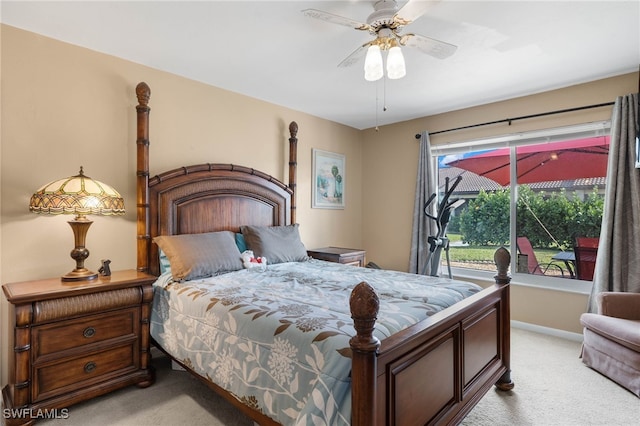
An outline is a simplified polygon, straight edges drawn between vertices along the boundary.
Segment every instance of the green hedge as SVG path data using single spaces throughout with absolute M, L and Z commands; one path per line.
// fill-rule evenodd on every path
M 604 203 L 603 197 L 599 194 L 596 186 L 584 201 L 575 192 L 570 196 L 563 190 L 551 193 L 535 192 L 527 185 L 520 185 L 517 206 L 517 224 L 518 236 L 527 236 L 534 247 L 551 247 L 567 249 L 573 247 L 575 236 L 599 237 Z M 509 244 L 509 217 L 510 189 L 488 192 L 481 190 L 476 199 L 469 201 L 467 206 L 450 224 L 448 231 L 461 233 L 463 241 L 471 245 L 494 245 Z

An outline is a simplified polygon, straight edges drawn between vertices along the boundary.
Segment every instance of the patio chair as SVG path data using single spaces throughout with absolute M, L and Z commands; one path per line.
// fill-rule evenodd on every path
M 564 277 L 564 269 L 559 264 L 552 262 L 545 264 L 540 264 L 537 259 L 531 243 L 527 237 L 517 237 L 517 246 L 519 253 L 527 256 L 528 274 L 547 275 L 548 270 L 554 270 L 559 271 L 562 277 Z
M 576 273 L 578 279 L 583 280 L 592 281 L 593 277 L 599 242 L 599 238 L 577 237 L 574 246 Z

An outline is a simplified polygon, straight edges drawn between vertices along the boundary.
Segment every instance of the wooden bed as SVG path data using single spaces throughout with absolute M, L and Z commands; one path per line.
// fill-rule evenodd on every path
M 363 282 L 354 288 L 349 302 L 357 335 L 350 340 L 352 351 L 352 424 L 357 426 L 427 424 L 458 424 L 494 384 L 503 391 L 513 387 L 510 377 L 510 346 L 509 277 L 507 273 L 509 254 L 505 249 L 498 249 L 495 258 L 498 270 L 494 285 L 380 342 L 373 335 L 378 309 L 378 298 L 372 287 Z M 297 124 L 293 122 L 289 125 L 290 137 L 289 185 L 251 168 L 227 164 L 203 164 L 183 167 L 149 177 L 149 107 L 150 89 L 144 82 L 136 87 L 137 103 L 137 269 L 159 276 L 158 248 L 151 240 L 156 236 L 208 232 L 227 230 L 237 232 L 242 225 L 274 226 L 295 223 L 296 201 Z M 210 381 L 200 378 L 260 425 L 276 424 L 273 420 L 248 406 Z

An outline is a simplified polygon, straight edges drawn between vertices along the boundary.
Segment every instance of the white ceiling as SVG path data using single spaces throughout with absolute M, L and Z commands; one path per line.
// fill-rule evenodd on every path
M 373 10 L 373 1 L 120 1 L 14 1 L 2 0 L 0 18 L 3 23 L 125 59 L 361 129 L 392 123 L 553 89 L 636 71 L 640 63 L 640 1 L 474 1 L 442 0 L 402 31 L 432 37 L 458 46 L 456 53 L 446 60 L 435 59 L 414 48 L 403 47 L 408 75 L 399 80 L 364 81 L 361 62 L 349 68 L 337 68 L 338 64 L 359 46 L 373 38 L 369 33 L 306 17 L 300 10 L 314 8 L 363 22 Z

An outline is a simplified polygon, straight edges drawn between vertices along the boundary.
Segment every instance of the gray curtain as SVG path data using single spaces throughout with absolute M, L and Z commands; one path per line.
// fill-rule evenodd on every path
M 611 136 L 603 219 L 594 276 L 594 282 L 589 303 L 589 312 L 596 312 L 595 296 L 599 293 L 605 291 L 634 292 L 640 294 L 640 169 L 635 169 L 636 157 L 636 140 L 638 133 L 638 93 L 616 98 L 611 120 Z
M 424 206 L 430 195 L 436 192 L 437 187 L 435 177 L 435 171 L 432 166 L 430 144 L 429 136 L 427 132 L 422 132 L 420 142 L 418 162 L 418 167 L 414 205 L 412 235 L 409 268 L 409 272 L 421 274 L 427 260 L 429 247 L 427 239 L 430 235 L 435 235 L 437 231 L 435 222 L 427 217 L 424 212 Z M 435 208 L 438 200 L 436 199 L 430 205 L 431 209 L 430 214 L 435 215 Z M 427 267 L 426 274 L 428 275 L 431 271 Z

